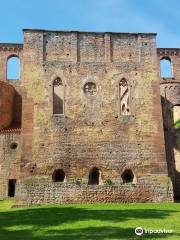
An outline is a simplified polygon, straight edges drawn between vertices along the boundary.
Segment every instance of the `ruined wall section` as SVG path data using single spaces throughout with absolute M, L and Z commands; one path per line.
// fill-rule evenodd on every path
M 20 128 L 20 117 L 21 119 L 20 112 L 22 112 L 17 110 L 22 107 L 21 105 L 22 101 L 22 97 L 24 94 L 23 84 L 22 77 L 21 78 L 23 71 L 23 44 L 2 43 L 1 43 L 0 44 L 0 70 L 1 68 L 0 75 L 0 81 L 5 82 L 11 85 L 15 88 L 16 94 L 15 92 L 14 103 L 13 121 L 12 126 L 9 127 L 12 128 Z M 16 80 L 7 79 L 7 65 L 8 59 L 12 58 L 10 57 L 18 57 L 20 61 L 20 78 Z
M 0 43 L 0 78 L 1 110 L 6 111 L 9 117 L 4 125 L 3 121 L 6 119 L 3 119 L 3 112 L 1 112 L 0 121 L 1 121 L 0 125 L 2 126 L 0 130 L 0 186 L 1 184 L 0 193 L 0 197 L 8 197 L 8 183 L 9 179 L 18 179 L 20 174 L 21 144 L 21 138 L 20 136 L 21 128 L 20 124 L 22 95 L 23 95 L 24 91 L 22 83 L 21 74 L 23 71 L 23 44 Z M 20 60 L 20 79 L 16 80 L 7 80 L 7 63 L 9 58 L 17 56 Z M 8 93 L 6 89 L 10 89 Z M 12 147 L 15 146 L 17 145 L 17 147 Z
M 8 131 L 1 131 L 0 136 L 0 147 L 1 151 L 0 152 L 0 182 L 1 186 L 0 191 L 0 197 L 7 197 L 8 195 L 8 185 L 9 179 L 14 179 L 18 180 L 19 178 L 20 171 L 21 155 L 21 139 L 20 130 L 10 130 Z
M 162 103 L 163 116 L 164 126 L 164 130 L 166 146 L 166 156 L 168 164 L 169 174 L 171 177 L 173 182 L 174 188 L 175 197 L 180 198 L 180 153 L 179 155 L 180 149 L 180 134 L 179 129 L 175 129 L 175 121 L 180 118 L 180 114 L 174 112 L 176 107 L 176 109 L 180 108 L 180 49 L 174 48 L 157 48 L 158 64 L 159 69 L 160 87 Z M 171 78 L 165 78 L 161 79 L 160 72 L 160 60 L 163 58 L 167 58 L 171 60 L 172 76 Z M 179 114 L 178 115 L 175 120 L 175 115 Z
M 125 169 L 131 169 L 140 183 L 149 191 L 150 185 L 146 185 L 147 178 L 152 180 L 152 186 L 157 192 L 154 196 L 154 202 L 158 195 L 158 185 L 164 189 L 164 198 L 170 198 L 166 194 L 169 185 L 165 157 L 160 100 L 159 81 L 157 74 L 157 61 L 155 39 L 155 34 L 94 33 L 24 30 L 23 71 L 23 83 L 27 93 L 27 99 L 29 99 L 23 107 L 23 148 L 21 168 L 22 177 L 21 186 L 28 180 L 42 179 L 46 182 L 52 182 L 52 174 L 55 169 L 64 169 L 67 183 L 71 183 L 79 179 L 87 186 L 89 173 L 93 166 L 99 168 L 102 174 L 102 186 L 109 178 L 117 185 L 122 184 L 121 175 Z M 52 83 L 57 77 L 61 78 L 64 85 L 65 97 L 64 101 L 65 105 L 64 115 L 53 115 Z M 130 92 L 130 104 L 131 114 L 126 116 L 120 116 L 118 106 L 118 83 L 123 78 L 127 79 Z M 93 96 L 87 96 L 84 91 L 84 85 L 89 82 L 93 82 L 97 87 L 97 93 Z M 42 192 L 47 190 L 43 187 Z M 36 184 L 32 185 L 36 188 Z

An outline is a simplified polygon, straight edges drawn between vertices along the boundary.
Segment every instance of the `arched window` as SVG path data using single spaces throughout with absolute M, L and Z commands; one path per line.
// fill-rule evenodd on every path
M 119 109 L 120 115 L 130 115 L 129 97 L 129 89 L 127 81 L 125 78 L 122 78 L 119 83 Z
M 54 171 L 52 177 L 53 182 L 64 182 L 65 178 L 65 174 L 63 170 L 62 169 L 58 169 Z
M 20 76 L 20 61 L 18 57 L 16 56 L 11 56 L 13 57 L 9 57 L 7 63 L 7 80 L 18 80 Z
M 172 78 L 172 70 L 171 63 L 171 59 L 167 57 L 165 57 L 160 60 L 161 78 Z
M 95 167 L 90 171 L 88 183 L 90 185 L 99 185 L 100 181 L 100 172 L 98 168 Z
M 64 88 L 62 80 L 58 77 L 53 81 L 53 114 L 63 114 L 64 112 Z
M 122 173 L 121 178 L 122 176 L 123 183 L 132 183 L 134 179 L 134 175 L 133 172 L 129 169 L 127 170 L 126 170 Z

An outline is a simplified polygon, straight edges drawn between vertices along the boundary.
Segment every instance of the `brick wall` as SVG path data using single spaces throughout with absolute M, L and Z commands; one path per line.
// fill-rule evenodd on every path
M 85 184 L 80 185 L 69 183 L 57 183 L 49 182 L 44 179 L 39 179 L 27 180 L 17 186 L 17 203 L 20 205 L 28 204 L 27 205 L 35 204 L 50 203 L 58 203 L 62 204 L 67 203 L 84 203 L 107 202 L 166 202 L 173 201 L 172 187 L 170 181 L 168 184 L 169 189 L 170 190 L 166 191 L 166 183 L 165 185 L 157 183 L 154 177 L 153 182 L 151 177 L 147 176 L 145 181 L 144 178 L 144 183 L 140 182 L 136 184 L 117 184 L 110 186 L 106 185 L 96 186 L 88 186 Z M 157 179 L 160 176 L 156 176 Z

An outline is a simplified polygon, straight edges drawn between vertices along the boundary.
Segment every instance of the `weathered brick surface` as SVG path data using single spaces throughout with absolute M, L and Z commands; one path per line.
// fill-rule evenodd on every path
M 2 196 L 6 197 L 8 194 L 8 180 L 11 179 L 18 179 L 20 174 L 20 169 L 21 149 L 21 137 L 19 133 L 15 132 L 16 133 L 10 132 L 8 133 L 1 133 L 0 136 L 0 150 L 1 148 L 0 155 L 0 181 L 1 185 L 0 190 L 0 194 L 1 198 Z M 17 149 L 11 149 L 10 146 L 14 141 L 18 144 Z
M 21 148 L 17 149 L 18 161 L 9 152 L 6 134 L 2 132 L 0 143 L 6 146 L 0 153 L 4 156 L 1 171 L 7 174 L 6 179 L 2 173 L 1 180 L 6 186 L 0 194 L 5 196 L 7 192 L 7 184 L 9 169 L 6 165 L 6 159 L 11 159 L 11 169 L 18 169 L 16 177 L 18 182 L 16 193 L 18 204 L 29 203 L 56 202 L 60 203 L 83 202 L 119 202 L 172 201 L 173 197 L 171 182 L 168 175 L 172 178 L 175 167 L 166 159 L 159 84 L 160 85 L 158 57 L 156 46 L 155 34 L 103 33 L 47 31 L 39 30 L 24 30 L 24 45 L 17 47 L 21 62 L 21 76 L 19 81 L 10 82 L 22 98 L 22 124 L 21 135 L 12 134 L 15 138 L 20 136 Z M 57 76 L 62 80 L 64 87 L 64 115 L 53 115 L 53 82 Z M 119 106 L 119 82 L 123 77 L 127 80 L 129 92 L 129 101 L 130 115 L 120 115 Z M 88 177 L 93 166 L 101 171 L 101 181 L 99 186 L 88 186 Z M 64 183 L 52 183 L 52 175 L 55 169 L 63 169 L 66 177 Z M 124 184 L 120 175 L 127 169 L 132 170 L 136 180 L 133 184 Z M 84 91 L 84 85 L 89 82 L 96 84 L 96 95 L 88 96 Z M 6 54 L 0 65 L 5 66 L 4 63 L 8 55 Z M 83 182 L 79 187 L 76 183 L 78 178 Z M 107 186 L 108 179 L 112 181 L 113 186 Z M 6 81 L 3 73 L 1 81 Z M 15 119 L 19 119 L 19 114 L 15 114 Z M 17 107 L 21 100 L 17 100 Z
M 173 197 L 172 192 L 172 188 L 171 184 L 169 185 L 170 189 L 167 192 L 163 185 L 165 182 L 162 184 L 156 182 L 155 177 L 153 180 L 151 176 L 146 176 L 144 183 L 140 182 L 136 184 L 116 184 L 112 186 L 105 185 L 95 186 L 89 186 L 86 184 L 79 185 L 67 183 L 58 183 L 48 182 L 45 180 L 27 180 L 24 182 L 19 184 L 17 194 L 17 201 L 19 205 L 27 203 L 27 205 L 45 203 L 84 203 L 107 202 L 155 202 L 172 201 Z M 161 176 L 161 177 L 166 179 L 166 176 Z
M 0 84 L 0 130 L 8 126 L 12 123 L 13 117 L 13 106 L 15 94 L 15 89 L 10 85 L 6 83 L 1 81 Z

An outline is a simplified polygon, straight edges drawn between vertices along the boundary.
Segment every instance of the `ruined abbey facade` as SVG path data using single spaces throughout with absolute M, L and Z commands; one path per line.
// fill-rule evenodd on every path
M 17 204 L 58 203 L 115 202 L 155 202 L 172 201 L 180 196 L 180 130 L 177 123 L 180 117 L 180 49 L 174 48 L 156 48 L 156 33 L 108 33 L 55 31 L 35 30 L 24 29 L 24 44 L 18 44 L 0 43 L 0 198 L 15 196 Z M 20 78 L 12 80 L 8 78 L 8 63 L 13 58 L 18 58 L 20 62 Z M 161 77 L 160 60 L 167 60 L 171 63 L 172 77 Z

